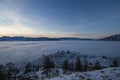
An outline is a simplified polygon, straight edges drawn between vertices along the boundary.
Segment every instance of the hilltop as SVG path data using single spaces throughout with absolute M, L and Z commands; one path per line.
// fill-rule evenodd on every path
M 112 35 L 98 40 L 109 41 L 120 41 L 120 34 L 115 34 L 117 35 Z

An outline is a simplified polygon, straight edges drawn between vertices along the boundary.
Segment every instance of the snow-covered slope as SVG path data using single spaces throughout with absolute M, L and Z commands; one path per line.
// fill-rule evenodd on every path
M 15 79 L 12 78 L 17 78 L 14 80 L 50 80 L 48 79 L 53 80 L 120 80 L 120 67 L 119 63 L 120 63 L 119 57 L 117 58 L 110 58 L 105 56 L 101 57 L 92 55 L 84 55 L 79 52 L 73 51 L 65 51 L 61 50 L 63 51 L 59 51 L 54 54 L 46 55 L 46 56 L 44 55 L 41 57 L 37 59 L 30 61 L 27 62 L 19 65 L 14 65 L 13 63 L 9 63 L 5 65 L 1 65 L 0 68 L 1 73 L 0 76 L 3 75 L 7 75 L 9 74 L 7 73 L 12 74 L 7 77 L 3 77 L 2 80 L 13 80 Z M 80 62 L 79 65 L 81 66 L 76 65 L 77 60 L 81 61 Z M 77 69 L 76 66 L 80 68 L 79 72 L 76 71 L 79 71 L 75 69 Z M 112 67 L 115 66 L 119 68 L 110 68 L 108 67 Z M 67 65 L 65 62 L 67 59 Z M 99 70 L 103 68 L 104 68 L 103 70 Z M 65 68 L 67 66 L 69 67 Z M 108 69 L 105 69 L 106 67 Z M 47 66 L 46 64 L 47 62 Z M 66 66 L 64 67 L 62 66 Z
M 69 75 L 68 74 L 64 75 L 63 75 L 49 79 L 44 79 L 47 80 L 120 80 L 120 67 L 113 67 L 115 68 L 110 68 L 99 70 L 87 72 L 76 72 Z M 37 79 L 40 80 L 42 79 Z
M 120 41 L 120 34 L 115 34 L 117 35 L 112 35 L 101 39 L 99 40 L 110 41 Z
M 119 60 L 119 57 L 115 58 L 117 57 L 111 57 L 101 56 L 103 57 L 92 55 L 86 55 L 82 54 L 79 52 L 73 51 L 75 52 L 64 51 L 58 52 L 60 51 L 57 52 L 53 54 L 47 55 L 49 57 L 54 61 L 56 67 L 60 67 L 58 68 L 62 67 L 63 62 L 66 60 L 70 61 L 69 62 L 69 63 L 73 63 L 74 64 L 75 63 L 77 58 L 79 57 L 81 61 L 82 65 L 84 65 L 86 59 L 87 63 L 87 65 L 92 68 L 93 67 L 94 67 L 97 61 L 98 61 L 100 65 L 102 68 L 106 68 L 111 66 L 114 59 L 117 58 L 115 59 Z M 33 61 L 30 62 L 35 65 L 37 64 L 41 65 L 40 64 L 42 65 L 42 62 L 44 57 L 40 57 L 42 58 L 39 58 Z

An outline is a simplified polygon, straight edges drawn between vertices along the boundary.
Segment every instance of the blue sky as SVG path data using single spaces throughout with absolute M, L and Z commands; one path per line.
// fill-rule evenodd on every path
M 40 37 L 72 37 L 91 38 L 100 38 L 108 35 L 115 34 L 119 34 L 120 32 L 120 0 L 0 0 L 0 35 L 2 36 L 6 35 L 11 36 L 21 36 Z

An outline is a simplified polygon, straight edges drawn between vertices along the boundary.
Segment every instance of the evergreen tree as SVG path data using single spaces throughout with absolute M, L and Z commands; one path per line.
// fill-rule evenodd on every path
M 115 58 L 112 63 L 112 67 L 119 67 L 119 60 L 118 62 L 117 58 Z
M 7 74 L 6 75 L 6 70 L 3 68 L 6 68 L 2 65 L 0 65 L 0 80 L 6 80 Z
M 39 71 L 39 66 L 35 66 L 36 70 L 35 68 L 35 71 Z
M 25 67 L 25 71 L 24 72 L 25 74 L 31 72 L 32 71 L 32 67 L 31 63 L 27 63 Z
M 54 61 L 53 61 L 47 56 L 45 56 L 44 59 L 43 66 L 45 70 L 44 73 L 45 71 L 46 76 L 50 78 L 50 74 L 48 73 L 50 70 L 50 69 L 55 67 Z
M 58 53 L 60 53 L 59 49 L 57 52 Z
M 75 70 L 77 71 L 81 71 L 81 63 L 80 58 L 79 56 L 76 60 L 76 63 L 75 66 L 76 64 L 75 68 L 76 66 Z
M 87 59 L 87 55 L 85 55 L 85 62 L 84 67 L 84 71 L 87 71 L 88 65 Z
M 67 51 L 68 55 L 70 52 L 68 49 Z
M 6 70 L 7 74 L 7 78 L 10 80 L 11 80 L 12 76 L 14 73 L 14 66 L 16 66 L 12 63 L 8 63 L 6 64 L 7 72 Z
M 57 68 L 56 73 L 58 77 L 59 74 L 59 70 Z
M 53 60 L 51 62 L 51 68 L 55 68 L 55 64 Z
M 68 65 L 70 65 L 69 68 L 69 70 L 74 71 L 74 63 L 72 62 Z
M 44 61 L 43 65 L 44 69 L 48 69 L 56 67 L 55 66 L 54 61 L 51 61 L 49 57 L 47 56 L 44 57 Z
M 68 60 L 65 60 L 63 63 L 62 69 L 63 68 L 66 73 L 68 69 L 69 71 L 69 64 Z
M 19 74 L 19 69 L 14 65 L 16 64 L 11 63 L 7 63 L 5 67 L 4 66 L 4 71 L 5 73 L 3 74 L 7 76 L 5 77 L 9 80 L 13 79 L 16 80 L 17 76 L 18 72 Z
M 101 69 L 100 62 L 97 60 L 95 65 L 95 69 L 97 69 L 97 70 Z

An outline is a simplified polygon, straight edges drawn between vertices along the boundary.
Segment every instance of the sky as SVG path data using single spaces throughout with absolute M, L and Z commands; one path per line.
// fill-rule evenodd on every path
M 99 38 L 107 36 L 107 35 L 118 34 L 120 33 L 120 0 L 0 0 L 0 36 L 19 36 L 38 37 L 71 37 L 90 38 Z

